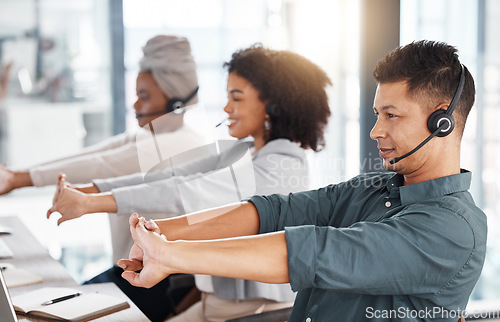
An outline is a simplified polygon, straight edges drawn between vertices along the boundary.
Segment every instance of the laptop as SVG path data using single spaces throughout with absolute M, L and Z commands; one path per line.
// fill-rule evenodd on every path
M 0 269 L 0 321 L 5 322 L 18 322 L 18 320 L 15 312 L 13 306 L 3 275 L 2 271 Z

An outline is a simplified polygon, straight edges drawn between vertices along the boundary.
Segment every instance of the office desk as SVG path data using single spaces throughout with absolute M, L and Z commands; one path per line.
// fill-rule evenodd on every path
M 112 283 L 80 285 L 70 276 L 62 265 L 51 257 L 48 252 L 35 238 L 20 220 L 16 216 L 0 217 L 0 225 L 8 226 L 12 228 L 13 234 L 0 236 L 14 253 L 14 258 L 0 261 L 11 263 L 16 267 L 25 269 L 43 277 L 42 283 L 10 288 L 9 293 L 13 296 L 24 293 L 31 290 L 47 286 L 60 286 L 76 288 L 85 292 L 98 292 L 111 295 L 122 298 L 127 299 L 130 305 L 130 308 L 105 316 L 93 321 L 149 321 L 145 315 L 126 296 L 116 285 Z M 39 319 L 22 316 L 18 316 L 19 321 L 45 321 Z

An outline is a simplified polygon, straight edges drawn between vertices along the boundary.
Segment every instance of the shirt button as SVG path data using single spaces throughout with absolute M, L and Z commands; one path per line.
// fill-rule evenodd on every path
M 391 202 L 389 201 L 388 200 L 385 204 L 386 207 L 390 207 L 391 206 Z
M 312 320 L 309 316 L 306 320 L 306 322 L 311 322 Z

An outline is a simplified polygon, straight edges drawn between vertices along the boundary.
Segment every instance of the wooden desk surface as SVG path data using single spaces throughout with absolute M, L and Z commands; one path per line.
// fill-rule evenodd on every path
M 11 288 L 9 288 L 9 292 L 12 296 L 46 286 L 60 286 L 76 288 L 86 292 L 99 292 L 122 298 L 127 299 L 130 305 L 130 308 L 105 316 L 93 321 L 132 321 L 137 322 L 149 320 L 137 307 L 115 284 L 111 283 L 80 285 L 70 276 L 62 265 L 51 257 L 48 252 L 35 238 L 25 226 L 20 219 L 14 216 L 0 217 L 0 225 L 4 225 L 12 228 L 12 234 L 4 235 L 0 236 L 14 253 L 14 258 L 1 260 L 1 262 L 11 263 L 18 268 L 22 268 L 43 277 L 43 282 L 41 283 Z M 18 315 L 19 321 L 44 321 L 42 320 Z

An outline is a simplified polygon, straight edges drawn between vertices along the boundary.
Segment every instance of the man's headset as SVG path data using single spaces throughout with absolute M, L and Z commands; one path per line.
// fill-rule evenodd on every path
M 434 112 L 429 116 L 427 124 L 431 135 L 428 137 L 415 148 L 409 152 L 399 157 L 394 158 L 389 161 L 390 164 L 394 164 L 409 156 L 421 148 L 435 136 L 442 137 L 449 135 L 453 131 L 455 124 L 455 120 L 452 114 L 457 105 L 463 90 L 465 82 L 465 68 L 463 64 L 461 64 L 461 74 L 458 86 L 453 97 L 451 102 L 447 110 L 443 110 L 441 109 Z
M 199 89 L 199 87 L 197 87 L 189 96 L 184 99 L 180 99 L 175 97 L 168 100 L 168 102 L 164 111 L 153 112 L 147 113 L 136 113 L 136 118 L 139 118 L 152 116 L 166 114 L 172 112 L 175 114 L 182 114 L 185 110 L 185 104 L 191 100 L 197 93 Z

